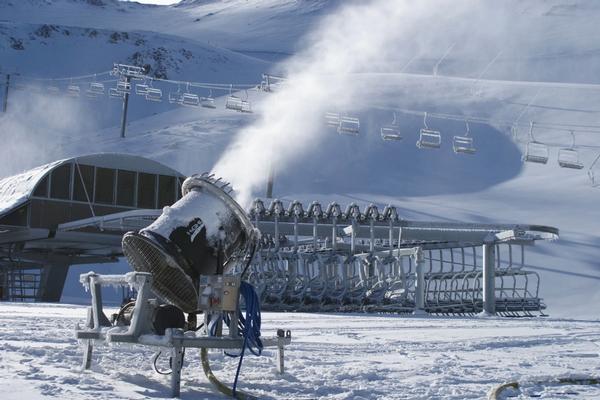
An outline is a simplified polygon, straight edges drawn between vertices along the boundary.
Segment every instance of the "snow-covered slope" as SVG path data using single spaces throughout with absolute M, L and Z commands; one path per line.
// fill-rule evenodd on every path
M 91 27 L 85 28 L 62 25 L 0 22 L 0 52 L 4 71 L 14 71 L 26 75 L 34 74 L 39 77 L 53 77 L 70 76 L 105 71 L 112 68 L 112 61 L 148 67 L 149 76 L 165 79 L 193 80 L 203 77 L 205 82 L 217 82 L 221 79 L 235 75 L 238 82 L 255 82 L 263 71 L 268 70 L 268 63 L 204 43 L 175 36 L 146 31 L 105 30 Z
M 42 24 L 50 23 L 74 26 L 101 28 L 113 30 L 148 30 L 181 36 L 201 42 L 211 42 L 223 47 L 251 52 L 269 58 L 280 58 L 296 50 L 296 43 L 304 33 L 315 26 L 318 17 L 336 8 L 340 1 L 316 0 L 312 1 L 270 0 L 251 1 L 241 0 L 209 1 L 186 1 L 170 6 L 158 6 L 112 0 L 31 0 L 17 1 L 11 0 L 0 4 L 0 13 L 10 21 Z
M 600 230 L 599 191 L 589 186 L 586 171 L 560 169 L 556 162 L 558 148 L 571 146 L 570 129 L 576 129 L 581 159 L 588 168 L 598 153 L 598 113 L 600 52 L 596 22 L 600 15 L 600 6 L 595 0 L 526 2 L 510 1 L 501 4 L 467 1 L 450 10 L 447 2 L 416 15 L 408 8 L 406 20 L 399 21 L 407 30 L 406 39 L 380 58 L 351 80 L 359 95 L 351 98 L 362 125 L 360 137 L 343 137 L 323 126 L 317 141 L 311 136 L 290 138 L 289 147 L 305 139 L 313 144 L 305 155 L 276 172 L 275 195 L 286 199 L 395 204 L 404 218 L 539 223 L 561 228 L 561 240 L 534 248 L 526 264 L 541 275 L 541 290 L 551 315 L 596 318 L 600 311 L 598 291 Z M 169 76 L 197 81 L 258 82 L 260 69 L 280 67 L 222 49 L 295 53 L 306 41 L 302 36 L 340 5 L 335 1 L 187 1 L 176 6 L 158 7 L 112 1 L 92 2 L 59 0 L 43 1 L 2 2 L 0 12 L 9 21 L 1 24 L 2 53 L 11 64 L 31 74 L 50 76 L 89 73 L 91 68 L 129 59 L 138 51 L 152 64 L 153 48 L 166 47 Z M 119 102 L 91 103 L 78 114 L 98 118 L 92 110 L 102 110 L 103 119 L 88 131 L 77 133 L 72 129 L 48 152 L 21 160 L 20 168 L 83 152 L 117 150 L 150 156 L 187 174 L 211 169 L 235 136 L 245 126 L 261 118 L 272 94 L 248 91 L 256 113 L 245 115 L 225 110 L 220 98 L 217 110 L 176 108 L 165 104 L 154 106 L 134 97 L 127 139 L 118 139 Z M 465 122 L 430 117 L 428 125 L 443 132 L 443 143 L 441 151 L 418 151 L 415 146 L 424 111 L 479 117 L 486 121 L 469 124 L 478 150 L 473 157 L 452 154 L 451 136 L 464 133 Z M 538 129 L 535 138 L 554 145 L 548 165 L 524 165 L 520 160 L 529 121 L 568 125 L 563 129 Z M 391 122 L 393 109 L 397 111 L 404 138 L 403 142 L 384 142 L 379 138 L 379 125 Z M 44 24 L 56 26 L 47 38 L 34 35 Z M 36 135 L 25 135 L 20 147 L 34 146 Z M 64 63 L 47 56 L 58 50 L 70 62 Z M 431 76 L 434 65 L 450 47 L 449 55 L 437 66 L 438 76 Z M 516 120 L 520 125 L 514 138 L 509 127 Z M 25 50 L 14 49 L 12 37 L 20 41 Z M 119 43 L 110 43 L 113 32 L 120 32 Z M 195 56 L 188 60 L 181 49 L 189 50 Z M 444 13 L 458 18 L 446 21 Z M 95 38 L 88 37 L 91 30 L 98 32 Z M 214 53 L 214 62 L 204 63 Z M 450 75 L 474 79 L 453 79 Z M 582 83 L 567 86 L 560 82 Z M 279 135 L 288 135 L 284 126 Z M 18 115 L 32 115 L 25 110 Z
M 525 268 L 540 273 L 541 289 L 551 318 L 524 319 L 411 317 L 371 315 L 265 314 L 262 322 L 265 336 L 280 327 L 293 330 L 293 344 L 286 353 L 288 373 L 274 376 L 271 351 L 261 358 L 244 358 L 242 387 L 265 398 L 440 398 L 447 399 L 484 398 L 491 387 L 507 380 L 532 381 L 598 373 L 598 321 L 600 313 L 600 190 L 590 187 L 587 170 L 600 151 L 600 82 L 597 72 L 600 68 L 600 3 L 594 0 L 487 1 L 396 1 L 406 14 L 385 29 L 403 30 L 404 36 L 346 80 L 353 93 L 348 111 L 361 117 L 360 136 L 343 137 L 323 125 L 313 133 L 284 124 L 275 131 L 296 158 L 276 170 L 275 195 L 285 200 L 396 205 L 402 218 L 424 220 L 537 223 L 559 227 L 561 239 L 528 249 Z M 346 1 L 186 0 L 175 6 L 159 7 L 108 0 L 8 0 L 0 4 L 0 64 L 2 70 L 49 78 L 107 70 L 114 61 L 128 62 L 136 52 L 156 70 L 161 62 L 170 78 L 209 82 L 256 83 L 264 69 L 284 69 L 278 61 L 318 40 L 319 31 L 310 38 L 304 37 Z M 187 174 L 211 170 L 241 131 L 268 115 L 275 93 L 247 91 L 255 113 L 243 114 L 224 109 L 224 98 L 219 96 L 215 110 L 151 104 L 133 95 L 126 139 L 118 138 L 120 101 L 89 100 L 12 92 L 8 115 L 0 117 L 0 176 L 76 154 L 103 151 L 127 152 L 153 158 Z M 0 387 L 11 389 L 3 398 L 143 398 L 169 395 L 167 378 L 151 372 L 150 353 L 138 348 L 99 348 L 92 373 L 80 371 L 81 352 L 72 336 L 72 326 L 86 316 L 80 305 L 0 305 Z M 566 388 L 550 385 L 525 385 L 519 398 L 599 398 L 597 385 Z M 198 357 L 191 351 L 186 357 L 182 389 L 183 397 L 221 398 L 200 376 Z M 128 270 L 124 264 L 73 267 L 65 289 L 64 302 L 86 303 L 90 300 L 77 281 L 78 274 L 91 269 L 107 274 Z M 534 138 L 552 145 L 547 166 L 521 163 L 530 120 L 538 123 Z M 415 148 L 424 111 L 429 111 L 428 125 L 442 132 L 442 147 L 435 152 Z M 572 145 L 570 130 L 574 130 L 584 170 L 568 170 L 557 166 L 558 149 Z M 451 136 L 465 133 L 467 116 L 477 152 L 471 156 L 452 153 Z M 404 140 L 383 143 L 378 132 L 381 125 L 391 121 L 395 110 Z M 228 382 L 233 378 L 235 362 L 213 353 L 215 373 Z M 315 100 L 307 95 L 287 111 L 299 120 L 323 117 L 307 113 L 301 103 Z M 121 294 L 108 287 L 103 299 L 116 301 Z M 256 151 L 254 157 L 265 160 L 267 151 Z M 246 171 L 253 166 L 239 162 L 235 167 Z M 165 93 L 177 87 L 162 83 Z M 452 115 L 443 119 L 430 113 Z M 273 142 L 260 142 L 266 150 Z

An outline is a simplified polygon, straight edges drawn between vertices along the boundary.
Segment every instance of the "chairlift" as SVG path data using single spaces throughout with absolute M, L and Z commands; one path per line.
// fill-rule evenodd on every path
M 181 90 L 179 84 L 177 92 L 170 92 L 169 95 L 168 99 L 169 103 L 174 104 L 181 104 L 182 99 L 181 96 Z
M 424 128 L 420 129 L 420 134 L 419 139 L 416 143 L 417 148 L 421 149 L 425 148 L 436 149 L 440 148 L 441 144 L 441 132 L 437 130 L 430 129 L 427 125 L 427 112 L 424 112 Z
M 124 97 L 125 93 L 121 91 L 117 88 L 110 88 L 109 91 L 109 97 L 118 99 L 122 99 Z
M 209 92 L 209 96 L 207 97 L 201 97 L 200 99 L 200 103 L 201 107 L 214 109 L 215 107 L 216 109 L 215 100 L 212 96 L 212 88 Z
M 251 103 L 248 101 L 242 100 L 241 109 L 240 111 L 246 113 L 252 113 Z
M 149 87 L 144 80 L 144 83 L 140 83 L 135 85 L 135 91 L 136 95 L 145 96 L 146 96 Z
M 396 141 L 402 140 L 402 136 L 400 134 L 399 125 L 398 127 L 396 114 L 394 111 L 393 116 L 393 120 L 391 124 L 383 127 L 381 127 L 381 138 L 386 141 L 398 140 Z
M 571 146 L 567 148 L 563 148 L 559 149 L 558 156 L 558 163 L 560 167 L 574 169 L 583 169 L 584 165 L 579 159 L 579 154 L 575 147 L 575 135 L 573 131 L 569 131 L 572 137 L 572 142 Z
M 66 91 L 68 96 L 73 97 L 79 97 L 80 95 L 80 87 L 77 85 L 71 83 L 67 86 L 67 90 Z
M 158 88 L 148 87 L 146 91 L 145 99 L 149 101 L 157 102 L 161 102 L 162 100 L 162 90 Z
M 53 95 L 57 95 L 60 94 L 60 88 L 56 86 L 47 86 L 46 91 L 47 89 L 47 92 Z
M 237 111 L 241 111 L 242 107 L 242 99 L 234 95 L 229 95 L 226 100 L 226 103 L 225 108 Z
M 184 92 L 181 96 L 181 105 L 185 106 L 196 107 L 200 105 L 200 100 L 198 95 L 191 92 L 190 93 L 189 87 L 189 83 L 188 83 L 186 88 L 186 92 Z
M 355 136 L 359 135 L 360 127 L 360 123 L 359 118 L 346 116 L 341 116 L 337 130 L 338 134 L 344 135 Z
M 235 95 L 231 94 L 231 86 L 230 89 L 230 93 L 226 100 L 225 108 L 241 112 L 245 112 L 252 113 L 250 101 L 247 101 L 248 95 L 246 90 L 246 98 L 245 100 Z
M 327 112 L 325 115 L 326 124 L 329 126 L 334 127 L 338 127 L 340 123 L 340 115 L 339 113 L 335 113 Z
M 453 150 L 456 154 L 460 153 L 467 154 L 475 154 L 476 150 L 473 145 L 473 138 L 469 136 L 470 132 L 469 124 L 467 120 L 465 120 L 466 128 L 466 133 L 462 136 L 453 136 Z
M 116 86 L 117 91 L 124 93 L 122 94 L 130 93 L 131 91 L 131 83 L 127 81 L 123 80 L 119 80 L 117 83 L 117 88 Z
M 245 98 L 241 103 L 241 110 L 239 111 L 246 113 L 252 113 L 251 103 L 248 99 L 248 93 L 246 89 L 245 94 Z
M 529 135 L 530 139 L 526 146 L 526 151 L 523 157 L 523 161 L 537 163 L 542 164 L 546 164 L 549 158 L 549 151 L 548 146 L 540 142 L 536 141 L 533 135 L 534 122 L 532 121 L 530 125 Z
M 145 92 L 144 96 L 147 101 L 157 102 L 161 102 L 162 100 L 162 90 L 159 88 L 154 88 L 152 85 L 152 80 L 150 77 L 150 82 L 146 85 Z M 137 85 L 136 87 L 136 94 L 137 92 Z M 145 80 L 144 83 L 145 85 Z
M 269 92 L 271 91 L 270 82 L 270 76 L 266 74 L 262 74 L 262 79 L 259 89 L 260 87 L 260 90 L 265 92 Z
M 103 83 L 96 82 L 92 82 L 86 92 L 87 96 L 91 98 L 96 98 L 96 97 L 104 95 L 105 89 L 105 88 Z

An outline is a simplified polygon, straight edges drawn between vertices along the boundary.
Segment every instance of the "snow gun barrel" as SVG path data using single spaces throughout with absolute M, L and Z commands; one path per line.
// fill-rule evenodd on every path
M 130 232 L 124 235 L 122 243 L 124 254 L 135 271 L 152 273 L 153 278 L 152 289 L 157 296 L 189 313 L 198 311 L 198 282 L 200 275 L 222 274 L 235 254 L 240 251 L 250 249 L 254 242 L 255 229 L 244 211 L 230 195 L 228 184 L 207 174 L 193 176 L 185 180 L 182 186 L 182 198 L 170 207 L 165 207 L 162 214 L 154 223 L 138 232 Z

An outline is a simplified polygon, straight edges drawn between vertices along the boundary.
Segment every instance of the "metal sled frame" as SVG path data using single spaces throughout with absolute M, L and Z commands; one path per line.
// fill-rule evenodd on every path
M 245 341 L 235 332 L 230 332 L 230 336 L 212 336 L 197 333 L 191 336 L 189 331 L 185 336 L 182 329 L 167 329 L 164 335 L 156 335 L 151 333 L 151 308 L 148 302 L 157 301 L 150 298 L 151 294 L 150 289 L 152 278 L 150 273 L 132 272 L 122 275 L 101 275 L 91 272 L 80 276 L 80 282 L 90 290 L 92 298 L 92 303 L 88 310 L 87 320 L 84 328 L 76 327 L 76 338 L 84 342 L 83 369 L 91 369 L 93 349 L 94 344 L 101 341 L 107 343 L 130 343 L 169 349 L 172 359 L 171 387 L 172 397 L 179 397 L 181 373 L 183 365 L 184 348 L 217 349 L 241 349 Z M 128 327 L 112 327 L 104 313 L 101 294 L 101 286 L 129 286 L 137 290 L 137 295 L 131 323 Z M 277 369 L 279 373 L 284 373 L 284 346 L 291 344 L 291 334 L 280 329 L 277 336 L 262 339 L 263 347 L 277 347 Z

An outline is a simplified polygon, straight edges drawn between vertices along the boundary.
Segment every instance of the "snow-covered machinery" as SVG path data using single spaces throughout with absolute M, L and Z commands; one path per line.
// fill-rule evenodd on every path
M 238 349 L 241 363 L 245 348 L 259 354 L 264 346 L 276 346 L 278 350 L 278 370 L 283 373 L 283 349 L 291 340 L 290 331 L 278 330 L 276 337 L 264 339 L 260 337 L 260 305 L 258 297 L 252 286 L 242 280 L 257 245 L 259 234 L 238 204 L 230 197 L 228 185 L 208 175 L 189 177 L 182 185 L 182 198 L 170 207 L 165 207 L 161 216 L 149 226 L 137 232 L 129 232 L 123 238 L 123 252 L 135 271 L 124 275 L 109 276 L 90 273 L 81 275 L 81 282 L 91 290 L 92 300 L 86 327 L 77 330 L 77 337 L 87 342 L 83 367 L 90 368 L 93 340 L 104 340 L 110 343 L 122 342 L 171 348 L 171 381 L 173 397 L 180 393 L 180 377 L 185 348 L 200 348 L 203 368 L 210 381 L 226 394 L 236 396 L 238 369 L 232 390 L 218 381 L 210 369 L 207 349 Z M 137 296 L 109 320 L 103 312 L 100 287 L 104 285 L 129 285 L 136 290 Z M 204 323 L 197 326 L 197 314 L 204 314 Z M 245 309 L 244 316 L 240 311 L 242 304 Z M 187 322 L 183 314 L 188 313 Z

